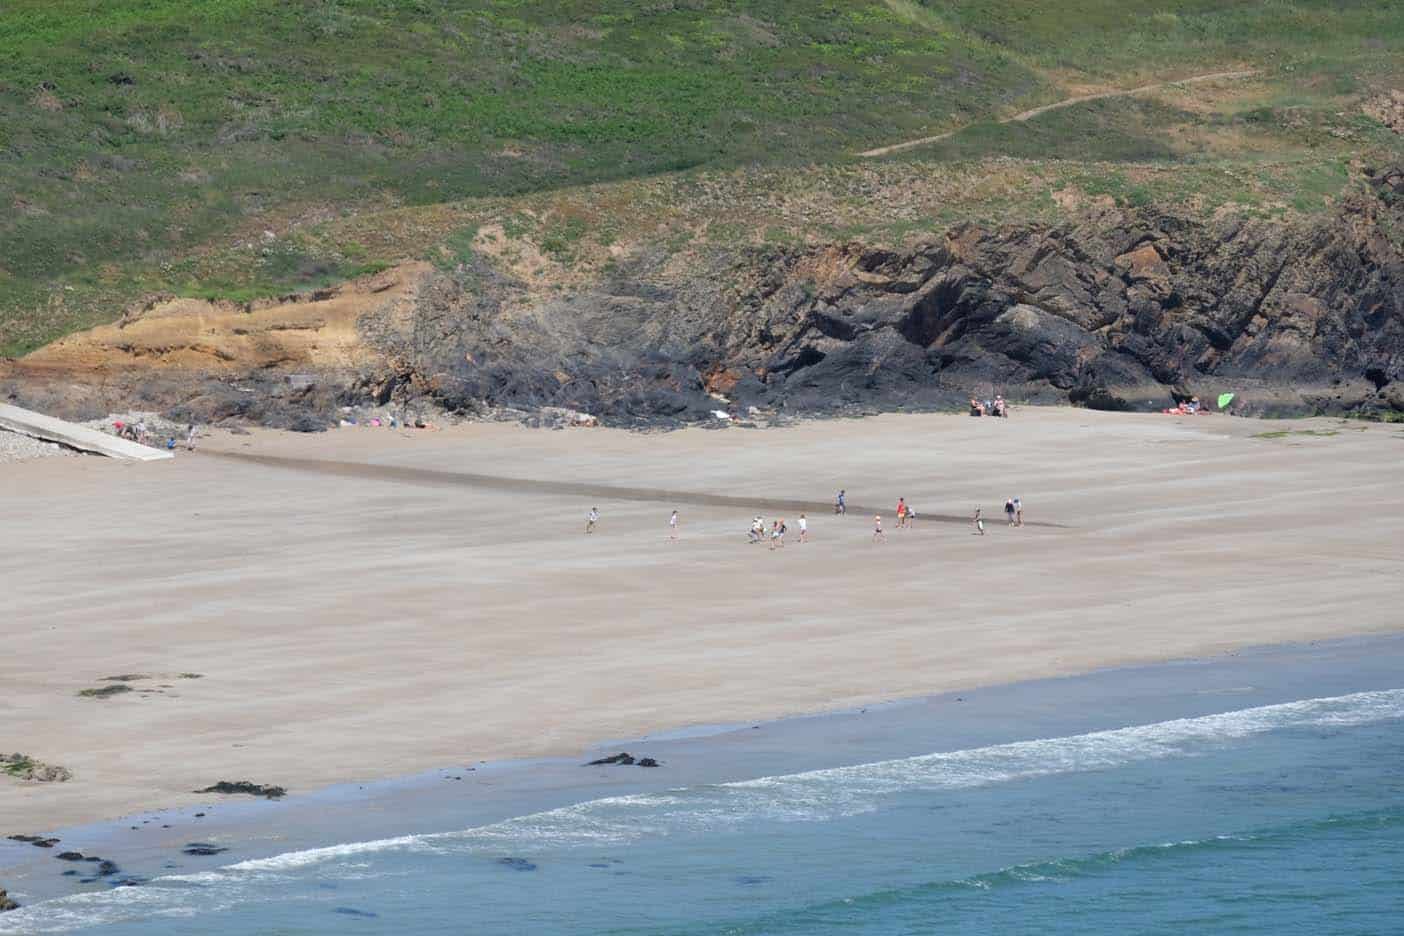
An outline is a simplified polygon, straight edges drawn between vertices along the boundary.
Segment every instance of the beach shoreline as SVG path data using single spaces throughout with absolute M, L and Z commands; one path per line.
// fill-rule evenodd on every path
M 594 744 L 580 757 L 461 764 L 418 774 L 363 783 L 345 783 L 272 802 L 215 802 L 196 807 L 154 810 L 126 818 L 53 831 L 63 849 L 100 857 L 120 868 L 114 877 L 83 885 L 61 873 L 75 865 L 54 860 L 54 853 L 7 841 L 0 842 L 0 879 L 27 907 L 74 894 L 101 893 L 121 882 L 177 887 L 215 869 L 290 869 L 332 858 L 415 845 L 417 841 L 601 800 L 703 785 L 743 783 L 766 777 L 1154 724 L 1294 702 L 1403 688 L 1404 634 L 1250 648 L 1213 658 L 1183 659 L 892 701 L 876 705 L 754 723 L 704 726 Z M 659 759 L 660 769 L 585 765 L 584 758 L 625 750 Z M 193 841 L 215 847 L 215 855 L 191 855 L 183 850 Z
M 351 429 L 314 437 L 267 432 L 207 439 L 208 450 L 360 467 L 349 473 L 214 457 L 210 451 L 152 467 L 76 458 L 10 465 L 0 502 L 24 551 L 0 560 L 12 603 L 0 714 L 14 729 L 7 747 L 74 771 L 69 783 L 0 785 L 0 833 L 31 833 L 210 801 L 189 791 L 230 779 L 308 790 L 433 770 L 452 763 L 572 756 L 602 737 L 638 737 L 663 727 L 775 718 L 1279 643 L 1396 631 L 1400 496 L 1392 479 L 1397 429 L 1322 419 L 1301 423 L 1040 410 L 997 421 L 931 414 L 813 422 L 759 432 L 686 430 L 659 436 L 600 429 L 557 432 L 472 423 L 432 434 Z M 810 513 L 812 543 L 773 552 L 744 543 L 752 504 L 825 505 L 839 486 L 867 506 L 906 497 L 926 519 L 873 545 L 866 516 Z M 1023 496 L 1031 526 L 1006 530 L 998 508 L 1005 497 Z M 972 504 L 984 505 L 990 535 L 978 539 L 958 520 Z M 680 543 L 667 542 L 666 515 L 687 492 Z M 582 536 L 584 515 L 598 493 L 604 517 L 598 534 Z M 121 683 L 131 690 L 98 700 L 78 693 Z M 643 493 L 610 499 L 611 487 Z

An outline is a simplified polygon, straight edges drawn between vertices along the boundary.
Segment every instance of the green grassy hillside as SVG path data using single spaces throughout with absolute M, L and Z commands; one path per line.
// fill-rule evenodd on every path
M 1117 164 L 1232 168 L 1285 188 L 1280 202 L 1314 210 L 1346 184 L 1348 163 L 1361 152 L 1391 152 L 1398 138 L 1358 106 L 1404 74 L 1404 7 L 1396 0 L 949 0 L 290 0 L 9 0 L 0 17 L 0 353 L 19 354 L 68 331 L 117 317 L 124 303 L 153 290 L 235 295 L 326 283 L 399 258 L 369 237 L 339 238 L 346 217 L 444 204 L 472 216 L 489 199 L 563 191 L 584 183 L 644 179 L 663 173 L 734 180 L 737 167 L 762 179 L 820 180 L 867 148 L 954 129 L 954 137 L 901 157 L 923 179 L 1007 155 L 1046 166 L 1078 161 L 1089 184 L 1132 199 L 1158 197 Z M 1251 88 L 1098 102 L 1047 114 L 1027 124 L 998 124 L 1000 118 L 1075 94 L 1185 77 L 1221 69 L 1257 69 Z M 429 224 L 422 236 L 387 240 L 398 250 L 432 251 L 439 229 Z M 837 231 L 860 221 L 837 215 L 812 220 Z

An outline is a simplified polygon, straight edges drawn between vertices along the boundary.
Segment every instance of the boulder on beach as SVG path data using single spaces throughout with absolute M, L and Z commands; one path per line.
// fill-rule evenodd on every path
M 286 789 L 280 786 L 256 784 L 248 781 L 220 781 L 212 786 L 194 791 L 200 794 L 214 793 L 231 795 L 236 794 L 242 794 L 271 799 L 279 799 L 286 795 Z

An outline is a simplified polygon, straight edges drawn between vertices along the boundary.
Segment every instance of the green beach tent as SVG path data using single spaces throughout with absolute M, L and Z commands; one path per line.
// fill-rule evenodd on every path
M 1223 393 L 1218 396 L 1218 406 L 1221 410 L 1227 407 L 1232 402 L 1235 397 L 1235 393 L 1230 392 L 1228 393 Z

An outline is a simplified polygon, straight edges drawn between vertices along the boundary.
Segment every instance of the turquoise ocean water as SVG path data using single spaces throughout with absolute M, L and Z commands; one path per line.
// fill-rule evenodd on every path
M 145 886 L 72 893 L 0 917 L 0 934 L 82 931 L 106 934 L 365 933 L 430 934 L 1035 934 L 1404 934 L 1404 689 L 1386 688 L 1232 708 L 1206 714 L 750 778 L 597 798 L 481 825 L 313 848 L 154 876 Z

